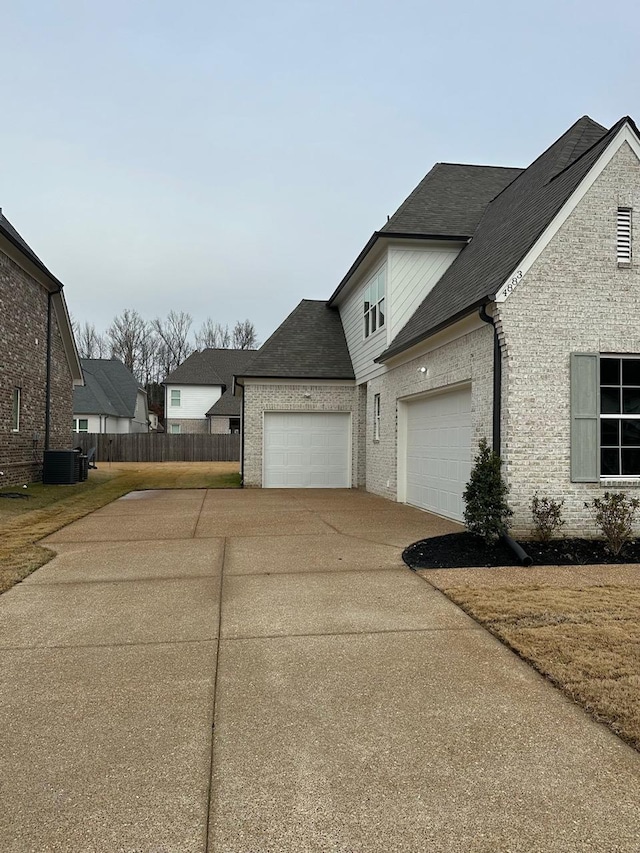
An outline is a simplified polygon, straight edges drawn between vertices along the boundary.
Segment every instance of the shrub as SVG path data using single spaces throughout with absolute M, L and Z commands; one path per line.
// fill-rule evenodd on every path
M 562 508 L 564 505 L 564 500 L 558 501 L 543 496 L 540 498 L 536 492 L 531 502 L 531 509 L 536 537 L 540 542 L 545 544 L 550 541 L 554 533 L 564 526 L 565 521 L 562 517 Z
M 627 543 L 633 539 L 633 524 L 635 515 L 640 503 L 637 498 L 631 498 L 622 493 L 611 493 L 607 491 L 602 497 L 598 497 L 589 503 L 585 503 L 585 507 L 592 512 L 595 522 L 602 532 L 609 549 L 614 556 L 619 555 Z
M 508 520 L 513 514 L 506 501 L 508 487 L 502 475 L 501 467 L 502 463 L 499 455 L 489 448 L 486 438 L 482 438 L 479 444 L 478 453 L 474 460 L 475 464 L 463 494 L 465 503 L 464 516 L 465 524 L 470 531 L 481 536 L 488 545 L 494 544 L 508 529 Z

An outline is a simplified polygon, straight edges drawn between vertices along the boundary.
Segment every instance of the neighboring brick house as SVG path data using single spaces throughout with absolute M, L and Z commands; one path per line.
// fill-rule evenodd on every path
M 208 348 L 193 353 L 174 371 L 165 380 L 165 429 L 168 434 L 187 433 L 240 433 L 241 403 L 232 393 L 233 375 L 243 371 L 256 353 L 250 350 Z
M 263 346 L 244 374 L 236 376 L 237 393 L 245 398 L 244 483 L 248 486 L 320 486 L 316 469 L 324 457 L 342 468 L 342 482 L 455 519 L 463 518 L 462 496 L 479 438 L 486 436 L 503 457 L 517 536 L 531 529 L 530 502 L 535 492 L 565 501 L 568 534 L 591 533 L 594 525 L 583 503 L 606 489 L 636 491 L 640 486 L 640 266 L 633 253 L 640 210 L 640 141 L 635 123 L 627 116 L 608 129 L 583 116 L 525 170 L 440 163 L 434 167 L 380 231 L 375 232 L 327 303 L 302 303 Z M 340 356 L 338 369 L 328 361 L 323 342 L 328 335 Z M 338 320 L 345 342 L 335 333 Z M 313 422 L 320 411 L 325 422 Z
M 72 406 L 73 386 L 82 384 L 82 375 L 68 312 L 61 285 L 25 242 L 0 211 L 0 485 L 12 485 L 31 482 L 41 478 L 43 450 L 47 448 L 66 448 L 72 446 Z
M 84 387 L 76 388 L 74 392 L 73 409 L 73 430 L 77 433 L 116 433 L 120 434 L 150 432 L 150 420 L 146 391 L 139 384 L 129 369 L 118 358 L 110 359 L 80 359 L 85 383 Z

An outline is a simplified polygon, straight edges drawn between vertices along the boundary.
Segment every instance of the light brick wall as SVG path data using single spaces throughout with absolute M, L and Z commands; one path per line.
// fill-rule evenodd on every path
M 498 306 L 505 347 L 503 379 L 504 417 L 503 450 L 507 478 L 511 488 L 509 500 L 515 512 L 513 530 L 515 535 L 525 535 L 531 528 L 530 501 L 535 492 L 565 501 L 566 535 L 591 535 L 596 532 L 584 503 L 603 492 L 601 483 L 570 483 L 570 353 L 579 352 L 640 353 L 640 164 L 626 142 L 608 165 L 510 297 Z M 631 268 L 618 268 L 616 257 L 616 220 L 618 206 L 633 206 L 633 239 L 635 254 Z
M 211 434 L 225 434 L 229 433 L 229 417 L 209 417 L 210 425 L 210 430 Z
M 35 481 L 41 477 L 45 432 L 45 418 L 48 296 L 44 288 L 9 258 L 0 251 L 0 472 L 0 485 L 12 485 Z M 73 381 L 52 306 L 52 332 L 50 446 L 55 449 L 72 447 L 72 411 Z M 12 412 L 13 390 L 16 386 L 21 389 L 20 429 L 16 434 L 12 430 Z
M 166 420 L 165 429 L 166 433 L 171 434 L 171 424 L 179 424 L 181 428 L 181 434 L 209 434 L 209 424 L 207 418 L 199 419 L 181 419 L 172 417 Z
M 358 389 L 354 386 L 320 385 L 268 384 L 262 385 L 248 384 L 244 388 L 245 410 L 244 485 L 250 487 L 262 487 L 263 439 L 263 413 L 271 411 L 311 411 L 348 412 L 352 414 L 352 486 L 358 486 Z M 312 396 L 305 398 L 305 393 Z
M 471 382 L 472 396 L 472 425 L 474 436 L 474 450 L 480 437 L 485 436 L 491 442 L 492 433 L 493 329 L 488 325 L 395 368 L 368 383 L 367 413 L 365 422 L 366 434 L 366 490 L 395 500 L 397 496 L 398 412 L 398 400 L 404 398 L 446 388 L 459 383 Z M 376 393 L 381 394 L 381 415 L 380 442 L 373 442 L 373 400 Z M 419 372 L 422 366 L 427 368 L 427 374 Z

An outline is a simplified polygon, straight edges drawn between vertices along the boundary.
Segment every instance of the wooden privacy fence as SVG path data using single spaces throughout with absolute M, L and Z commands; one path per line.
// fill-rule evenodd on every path
M 158 433 L 100 434 L 80 433 L 74 435 L 74 446 L 83 448 L 85 453 L 92 447 L 96 448 L 96 462 L 179 462 L 240 461 L 240 434 L 174 434 Z

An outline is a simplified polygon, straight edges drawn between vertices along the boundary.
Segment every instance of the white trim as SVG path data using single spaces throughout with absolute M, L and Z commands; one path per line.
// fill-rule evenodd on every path
M 340 386 L 352 387 L 356 385 L 355 380 L 347 379 L 342 380 L 324 379 L 306 379 L 284 378 L 247 378 L 241 387 L 266 386 L 271 386 L 275 385 L 280 386 L 290 385 L 295 386 L 306 386 L 310 387 L 319 386 Z
M 627 142 L 640 161 L 640 142 L 628 123 L 626 122 L 610 142 L 578 186 L 520 263 L 507 278 L 497 292 L 495 302 L 504 302 L 520 283 L 529 270 L 589 190 L 623 144 Z
M 415 359 L 482 328 L 488 328 L 488 324 L 481 320 L 476 310 L 473 313 L 429 337 L 412 347 L 384 361 L 381 365 L 390 370 Z

